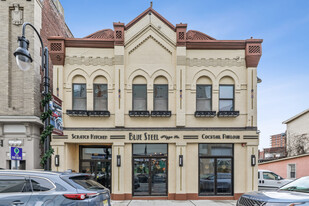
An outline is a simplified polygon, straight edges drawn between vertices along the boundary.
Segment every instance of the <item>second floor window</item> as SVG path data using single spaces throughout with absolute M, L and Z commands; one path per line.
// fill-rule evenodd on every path
M 107 99 L 108 97 L 107 88 L 107 84 L 94 84 L 94 110 L 99 111 L 107 111 L 108 109 L 108 103 Z
M 86 110 L 86 84 L 73 84 L 73 110 Z
M 146 111 L 147 109 L 147 85 L 145 84 L 134 84 L 133 87 L 133 111 Z
M 232 85 L 220 85 L 219 92 L 219 110 L 222 111 L 234 111 L 234 86 Z
M 196 94 L 196 111 L 211 111 L 212 109 L 212 86 L 210 85 L 197 85 Z
M 168 85 L 166 84 L 155 84 L 154 87 L 154 110 L 157 111 L 167 111 L 168 109 Z

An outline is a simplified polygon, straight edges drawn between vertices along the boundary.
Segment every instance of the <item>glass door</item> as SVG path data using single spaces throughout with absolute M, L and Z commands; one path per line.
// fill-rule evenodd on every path
M 215 162 L 214 158 L 201 158 L 200 161 L 200 194 L 203 195 L 214 195 L 215 193 Z
M 96 164 L 95 174 L 97 182 L 98 182 L 104 186 L 110 189 L 111 189 L 111 162 L 109 161 L 97 161 Z
M 158 158 L 154 159 L 151 159 L 151 195 L 160 195 L 162 196 L 167 195 L 167 159 L 165 158 Z
M 217 158 L 217 178 L 216 183 L 217 181 L 216 187 L 216 191 L 218 195 L 221 195 L 232 194 L 232 159 L 230 158 Z
M 150 195 L 149 188 L 149 164 L 149 159 L 147 158 L 135 158 L 134 161 L 134 181 L 133 187 L 134 195 L 146 196 Z

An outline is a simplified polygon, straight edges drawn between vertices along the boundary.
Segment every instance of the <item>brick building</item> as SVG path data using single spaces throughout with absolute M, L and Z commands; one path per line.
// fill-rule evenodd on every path
M 284 133 L 279 133 L 281 134 L 272 135 L 271 138 L 271 145 L 272 149 L 274 147 L 285 147 L 286 145 L 286 134 Z
M 12 163 L 10 159 L 10 147 L 15 146 L 23 148 L 23 160 L 20 162 L 19 169 L 33 169 L 40 168 L 39 161 L 40 163 L 39 141 L 42 124 L 39 118 L 40 115 L 41 85 L 41 46 L 39 39 L 31 28 L 26 28 L 26 38 L 30 41 L 29 50 L 33 59 L 32 68 L 28 71 L 24 72 L 18 69 L 13 53 L 18 46 L 17 37 L 21 35 L 22 25 L 25 22 L 30 22 L 41 34 L 44 43 L 47 47 L 47 35 L 73 37 L 70 31 L 65 24 L 63 8 L 58 0 L 2 0 L 0 3 L 0 40 L 1 44 L 0 49 L 1 72 L 0 81 L 0 155 L 2 157 L 0 163 L 0 168 L 11 168 Z M 50 68 L 52 68 L 52 63 L 50 60 Z

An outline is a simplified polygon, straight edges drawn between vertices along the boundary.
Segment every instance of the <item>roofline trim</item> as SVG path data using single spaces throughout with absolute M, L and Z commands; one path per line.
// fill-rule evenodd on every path
M 301 116 L 307 113 L 308 111 L 309 113 L 309 109 L 307 109 L 290 118 L 282 122 L 282 124 L 286 124 L 294 120 L 295 119 L 296 119 Z

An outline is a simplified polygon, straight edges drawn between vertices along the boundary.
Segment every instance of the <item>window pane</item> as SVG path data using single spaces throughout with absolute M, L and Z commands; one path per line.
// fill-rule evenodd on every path
M 145 85 L 133 85 L 133 110 L 136 111 L 143 111 L 147 110 L 147 86 Z
M 86 110 L 86 84 L 73 84 L 73 110 Z
M 111 148 L 83 148 L 82 151 L 82 158 L 83 160 L 90 159 L 111 159 L 112 153 L 112 152 Z
M 214 195 L 215 189 L 215 162 L 213 158 L 201 158 L 200 161 L 200 178 L 199 182 L 200 186 L 200 194 L 203 195 Z
M 94 110 L 100 110 L 107 111 L 108 110 L 107 103 L 107 84 L 94 84 Z
M 211 97 L 211 86 L 209 85 L 197 85 L 197 89 L 196 93 L 197 91 L 196 95 L 197 93 L 197 98 L 205 98 L 210 99 Z
M 199 155 L 202 156 L 233 156 L 233 145 L 231 144 L 199 144 Z
M 217 194 L 231 194 L 232 192 L 232 162 L 231 158 L 218 158 L 217 161 L 217 186 L 216 191 L 217 189 Z
M 133 155 L 136 156 L 141 156 L 150 155 L 154 156 L 157 155 L 161 156 L 163 155 L 167 155 L 167 144 L 133 144 Z
M 154 85 L 154 110 L 157 111 L 167 111 L 168 109 L 168 85 Z
M 220 85 L 220 89 L 219 93 L 220 95 L 220 99 L 222 98 L 226 98 L 230 99 L 234 98 L 234 86 Z
M 233 100 L 220 100 L 219 105 L 219 110 L 222 111 L 233 111 L 234 109 L 233 104 Z
M 29 192 L 30 190 L 30 188 L 26 181 L 24 177 L 5 176 L 4 176 L 0 175 L 0 194 L 3 193 L 8 193 L 25 192 Z
M 41 178 L 31 178 L 32 187 L 34 192 L 45 191 L 47 191 L 53 189 L 54 187 L 48 180 Z
M 197 106 L 196 111 L 211 111 L 211 100 L 203 99 L 197 99 Z

